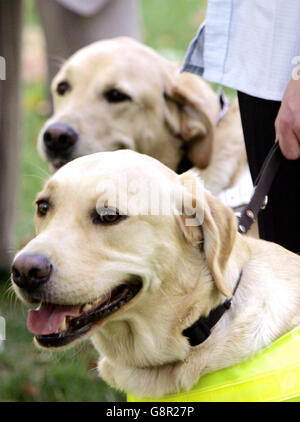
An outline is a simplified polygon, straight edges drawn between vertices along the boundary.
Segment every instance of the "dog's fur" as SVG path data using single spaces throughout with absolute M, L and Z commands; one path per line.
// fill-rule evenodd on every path
M 275 244 L 242 236 L 236 231 L 236 220 L 231 210 L 205 190 L 194 171 L 178 175 L 153 158 L 130 151 L 118 151 L 95 154 L 77 159 L 66 165 L 51 177 L 38 197 L 49 201 L 51 206 L 47 216 L 36 218 L 37 235 L 21 252 L 44 254 L 51 262 L 54 269 L 51 280 L 40 289 L 41 300 L 57 304 L 81 304 L 97 299 L 132 276 L 139 276 L 143 281 L 143 288 L 137 297 L 96 326 L 92 332 L 92 341 L 100 353 L 99 370 L 101 376 L 112 386 L 139 396 L 159 396 L 189 389 L 204 374 L 245 360 L 299 324 L 300 312 L 300 257 Z M 203 216 L 201 226 L 186 225 L 186 218 L 191 218 L 188 213 L 178 216 L 174 209 L 171 215 L 132 215 L 116 224 L 108 226 L 94 225 L 90 213 L 95 210 L 101 194 L 101 201 L 109 201 L 120 179 L 134 183 L 139 179 L 145 188 L 140 194 L 144 195 L 147 191 L 146 187 L 153 183 L 164 189 L 165 195 L 182 192 L 192 199 L 193 208 Z M 210 337 L 198 347 L 191 347 L 182 332 L 202 315 L 206 315 L 231 293 L 242 269 L 243 274 L 231 307 L 213 329 Z M 18 295 L 25 300 L 29 298 L 15 286 Z
M 200 77 L 187 73 L 179 73 L 179 66 L 163 58 L 152 49 L 129 38 L 118 38 L 94 43 L 73 55 L 63 66 L 53 81 L 52 90 L 54 105 L 54 113 L 41 130 L 38 143 L 39 151 L 44 158 L 49 159 L 46 154 L 42 137 L 50 125 L 57 122 L 67 124 L 78 132 L 79 138 L 68 160 L 91 153 L 124 149 L 130 149 L 154 157 L 172 169 L 176 169 L 185 151 L 193 164 L 201 170 L 201 176 L 207 189 L 216 194 L 232 186 L 247 163 L 238 105 L 236 100 L 230 107 L 224 118 L 216 125 L 220 108 L 219 96 Z M 132 100 L 118 103 L 109 103 L 105 98 L 104 93 L 113 88 L 129 95 Z M 57 86 L 62 82 L 69 82 L 71 89 L 62 96 L 57 94 Z M 51 162 L 60 161 L 58 157 Z

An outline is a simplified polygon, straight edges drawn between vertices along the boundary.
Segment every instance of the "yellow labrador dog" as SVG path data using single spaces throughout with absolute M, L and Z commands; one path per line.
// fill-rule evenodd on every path
M 63 66 L 53 81 L 52 90 L 54 105 L 54 113 L 41 130 L 38 145 L 41 155 L 50 162 L 55 170 L 67 162 L 77 157 L 97 152 L 130 149 L 154 157 L 172 169 L 181 172 L 192 166 L 199 167 L 204 184 L 212 193 L 216 194 L 234 185 L 247 165 L 238 105 L 234 102 L 220 122 L 219 117 L 222 110 L 219 97 L 200 77 L 187 73 L 180 74 L 178 65 L 165 59 L 150 48 L 134 40 L 127 38 L 117 38 L 94 43 L 73 55 Z
M 27 303 L 39 304 L 38 308 L 29 312 L 28 327 L 35 336 L 35 343 L 42 348 L 60 348 L 89 337 L 100 353 L 99 372 L 110 385 L 138 396 L 160 396 L 182 390 L 189 390 L 202 375 L 245 360 L 297 325 L 300 317 L 300 257 L 275 244 L 239 235 L 233 212 L 204 189 L 201 181 L 193 170 L 179 175 L 151 157 L 131 151 L 98 153 L 79 158 L 65 165 L 51 177 L 37 198 L 37 209 L 35 219 L 37 234 L 15 258 L 12 270 L 14 287 L 18 296 Z M 232 304 L 212 330 L 211 336 L 194 348 L 185 333 L 200 316 L 206 316 L 233 294 L 239 280 L 239 285 L 232 299 Z

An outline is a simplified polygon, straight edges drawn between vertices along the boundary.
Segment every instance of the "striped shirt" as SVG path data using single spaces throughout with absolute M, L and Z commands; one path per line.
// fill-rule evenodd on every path
M 230 87 L 253 96 L 266 99 L 280 101 L 288 82 L 299 70 L 298 77 L 300 76 L 300 0 L 208 0 L 207 10 L 205 23 L 201 26 L 196 37 L 190 44 L 182 70 L 202 75 L 206 80 Z

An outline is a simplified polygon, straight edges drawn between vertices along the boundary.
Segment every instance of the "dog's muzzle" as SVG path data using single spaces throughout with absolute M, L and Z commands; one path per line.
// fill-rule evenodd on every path
M 59 123 L 53 123 L 47 127 L 43 135 L 43 139 L 44 149 L 47 157 L 49 161 L 53 164 L 56 169 L 60 167 L 72 159 L 72 155 L 77 141 L 79 137 L 78 132 L 74 128 L 67 124 L 57 122 Z

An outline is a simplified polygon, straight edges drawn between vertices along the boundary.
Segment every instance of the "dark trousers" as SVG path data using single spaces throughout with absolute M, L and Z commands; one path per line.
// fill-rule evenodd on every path
M 275 242 L 292 251 L 298 253 L 300 252 L 300 159 L 296 160 L 284 160 L 274 181 L 268 196 L 268 204 L 266 208 L 260 212 L 258 220 L 260 238 Z M 244 93 L 238 92 L 238 96 L 245 142 L 249 165 L 253 181 L 256 179 L 264 160 L 273 144 L 275 140 L 275 129 L 274 124 L 281 102 L 266 100 L 250 96 Z

